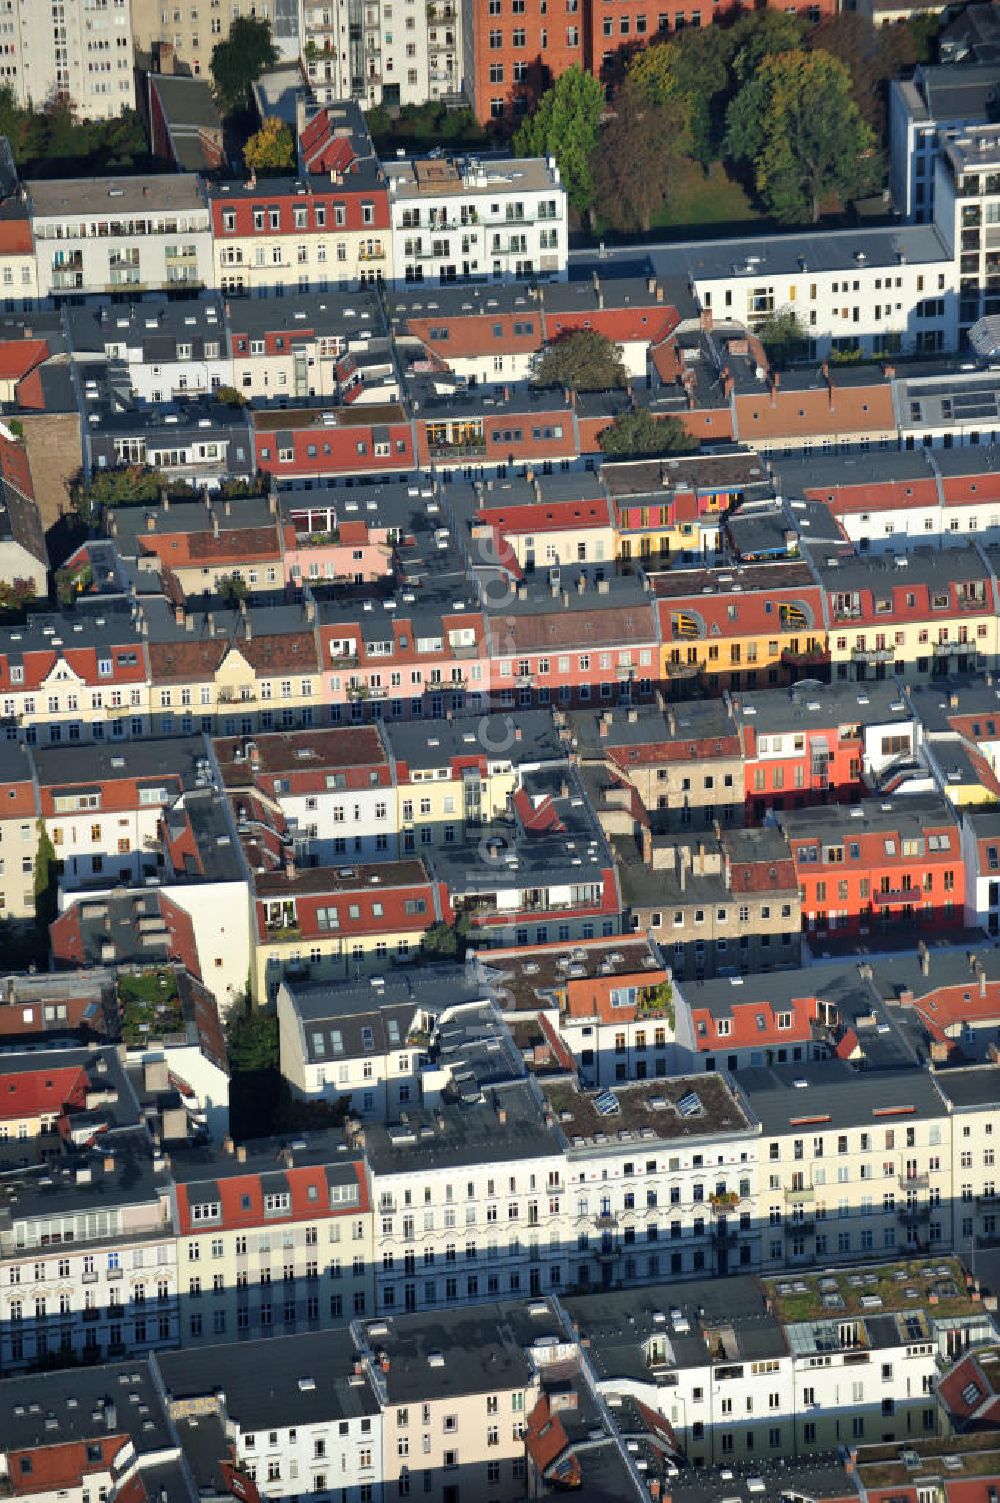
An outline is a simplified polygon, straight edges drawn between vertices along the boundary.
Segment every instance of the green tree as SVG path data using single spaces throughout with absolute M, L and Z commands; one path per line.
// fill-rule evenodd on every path
M 597 213 L 604 222 L 619 230 L 649 232 L 654 216 L 667 200 L 671 182 L 681 156 L 686 122 L 685 106 L 679 97 L 670 96 L 658 101 L 637 85 L 627 83 L 618 97 L 614 118 L 605 125 L 591 163 Z
M 718 156 L 729 84 L 729 69 L 732 53 L 731 31 L 721 26 L 686 29 L 670 41 L 654 45 L 636 54 L 628 66 L 626 87 L 639 89 L 654 102 L 663 105 L 678 99 L 685 112 L 685 132 L 677 144 L 705 168 Z
M 257 1006 L 248 997 L 234 1004 L 226 1019 L 226 1035 L 230 1067 L 233 1072 L 244 1072 L 266 1070 L 277 1067 L 279 1062 L 278 1024 L 276 1014 Z
M 440 920 L 431 925 L 424 933 L 421 944 L 421 953 L 424 958 L 433 961 L 460 961 L 464 959 L 471 931 L 471 922 L 466 914 L 461 913 L 452 926 Z
M 214 400 L 221 405 L 236 408 L 243 408 L 246 404 L 246 400 L 241 391 L 230 385 L 221 385 L 214 392 Z
M 621 359 L 622 350 L 600 332 L 589 330 L 566 331 L 547 346 L 540 359 L 533 379 L 537 386 L 559 386 L 576 391 L 599 391 L 622 387 L 627 384 L 627 373 Z
M 732 48 L 731 66 L 734 91 L 753 77 L 765 59 L 799 49 L 805 44 L 806 24 L 795 13 L 769 8 L 745 14 L 739 18 L 731 29 L 730 43 Z
M 161 472 L 141 465 L 131 465 L 116 469 L 98 472 L 88 483 L 78 479 L 73 491 L 74 505 L 82 520 L 90 524 L 100 523 L 107 509 L 119 505 L 137 505 L 159 500 L 165 481 Z
M 543 94 L 535 111 L 521 123 L 514 135 L 512 144 L 515 153 L 524 156 L 553 156 L 559 168 L 562 183 L 574 208 L 582 215 L 588 213 L 593 201 L 593 184 L 591 174 L 591 158 L 598 141 L 604 109 L 604 96 L 600 81 L 574 64 Z
M 771 314 L 755 327 L 755 331 L 773 364 L 780 365 L 801 357 L 808 352 L 809 344 L 808 332 L 793 309 L 786 305 Z
M 58 876 L 56 852 L 43 820 L 38 820 L 38 834 L 33 885 L 35 908 L 35 921 L 40 949 L 47 953 L 49 927 L 55 920 L 58 910 Z
M 247 168 L 258 174 L 290 172 L 295 167 L 295 151 L 292 133 L 288 126 L 277 117 L 271 116 L 264 120 L 259 130 L 246 141 L 243 151 L 244 162 Z
M 766 209 L 785 224 L 818 219 L 823 200 L 835 193 L 842 201 L 864 194 L 878 180 L 881 170 L 872 131 L 865 123 L 852 96 L 850 75 L 841 63 L 823 52 L 808 53 L 798 50 L 766 57 L 728 107 L 726 147 L 729 155 L 752 166 L 757 191 Z
M 248 597 L 248 588 L 246 583 L 239 574 L 231 574 L 220 577 L 217 586 L 218 592 L 223 602 L 233 608 L 237 607 Z
M 238 113 L 248 106 L 251 86 L 267 68 L 273 67 L 278 62 L 278 54 L 273 44 L 269 21 L 250 17 L 237 17 L 231 24 L 228 37 L 213 48 L 210 64 L 217 103 L 225 114 Z
M 617 457 L 653 457 L 669 453 L 691 452 L 699 447 L 697 440 L 687 431 L 679 420 L 671 416 L 656 418 L 645 407 L 621 413 L 610 426 L 601 432 L 598 440 L 603 453 Z

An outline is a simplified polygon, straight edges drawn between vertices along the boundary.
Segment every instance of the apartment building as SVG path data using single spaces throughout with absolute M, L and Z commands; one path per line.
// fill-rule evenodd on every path
M 211 1149 L 171 1151 L 169 1204 L 176 1237 L 180 1318 L 179 1345 L 200 1348 L 235 1339 L 242 1340 L 335 1327 L 372 1309 L 372 1224 L 366 1170 L 359 1156 L 347 1150 L 339 1133 L 316 1134 L 276 1154 L 274 1142 L 233 1146 L 231 1139 Z
M 49 1093 L 51 1110 L 67 1112 L 69 1141 L 63 1145 L 51 1130 L 52 1114 L 34 1118 L 48 1129 L 47 1173 L 16 1171 L 7 1178 L 16 1193 L 7 1225 L 0 1235 L 3 1293 L 0 1303 L 0 1344 L 5 1370 L 17 1370 L 61 1352 L 94 1361 L 177 1343 L 178 1315 L 173 1229 L 161 1201 L 165 1164 L 152 1158 L 145 1126 L 139 1127 L 136 1101 L 112 1050 L 82 1056 L 68 1051 L 30 1057 L 36 1100 Z M 45 1092 L 44 1081 L 50 1079 L 69 1089 L 66 1101 L 55 1101 L 64 1091 Z M 24 1057 L 12 1056 L 5 1074 L 24 1068 Z M 76 1081 L 61 1079 L 76 1061 Z M 29 1118 L 21 1107 L 18 1130 Z
M 886 793 L 916 760 L 923 732 L 918 715 L 894 679 L 866 681 L 862 687 L 836 681 L 828 684 L 812 680 L 783 692 L 775 690 L 743 691 L 731 701 L 744 750 L 745 794 L 748 810 L 758 822 L 770 811 L 857 800 L 866 792 Z
M 233 368 L 223 306 L 219 299 L 212 297 L 174 301 L 164 297 L 149 297 L 137 303 L 74 307 L 67 312 L 69 340 L 85 380 L 91 358 L 99 356 L 125 363 L 134 395 L 141 401 L 157 404 L 171 400 L 209 396 L 221 386 L 233 384 Z
M 238 0 L 211 0 L 207 7 L 188 0 L 164 6 L 161 0 L 131 0 L 132 25 L 135 49 L 143 54 L 170 47 L 176 61 L 187 65 L 195 77 L 208 75 L 211 55 L 215 46 L 227 39 L 233 19 L 244 14 L 270 23 L 275 44 L 279 44 L 282 38 L 276 21 L 287 7 L 279 0 L 252 0 L 245 6 Z
M 144 178 L 37 180 L 26 184 L 35 245 L 38 298 L 59 303 L 76 295 L 158 292 L 178 294 L 214 285 L 212 226 L 203 184 L 191 173 Z
M 825 646 L 826 626 L 822 594 L 808 563 L 794 560 L 780 563 L 757 563 L 740 566 L 739 579 L 727 569 L 673 569 L 652 575 L 661 642 L 661 677 L 684 689 L 686 680 L 697 679 L 716 689 L 751 689 L 792 682 L 801 664 L 815 664 Z
M 568 214 L 566 194 L 553 159 L 440 158 L 388 161 L 385 165 L 393 246 L 394 274 L 398 282 L 448 281 L 487 277 L 499 281 L 525 280 L 537 277 L 566 277 Z
M 83 0 L 80 5 L 11 6 L 4 11 L 10 19 L 13 40 L 4 48 L 13 61 L 2 74 L 20 106 L 40 109 L 52 99 L 69 99 L 83 119 L 108 120 L 135 106 L 133 59 L 134 31 L 132 14 L 128 0 L 114 0 L 105 6 L 94 0 Z
M 842 456 L 813 454 L 806 460 L 792 456 L 776 456 L 771 467 L 784 495 L 823 503 L 854 548 L 863 553 L 910 551 L 922 543 L 950 545 L 967 541 L 969 532 L 992 535 L 995 479 L 991 445 L 973 445 L 952 449 L 916 447 Z
M 437 1503 L 447 1503 L 456 1488 L 486 1489 L 489 1498 L 508 1500 L 524 1497 L 526 1472 L 524 1429 L 539 1389 L 540 1348 L 562 1330 L 556 1306 L 546 1300 L 483 1303 L 473 1310 L 437 1312 L 431 1325 L 425 1315 L 399 1313 L 379 1321 L 355 1322 L 353 1332 L 365 1375 L 379 1398 L 383 1431 L 385 1498 L 393 1503 L 419 1490 Z
M 357 1370 L 357 1353 L 351 1333 L 345 1328 L 278 1336 L 163 1355 L 155 1370 L 165 1392 L 165 1402 L 200 1493 L 218 1490 L 218 1474 L 228 1475 L 234 1497 L 241 1486 L 268 1500 L 337 1491 L 351 1503 L 383 1503 L 383 1412 L 370 1379 Z
M 436 0 L 426 7 L 408 0 L 402 17 L 396 16 L 379 0 L 370 0 L 356 12 L 338 0 L 299 0 L 302 61 L 316 97 L 323 103 L 355 98 L 365 109 L 380 105 L 388 109 L 456 96 L 462 89 L 461 12 L 452 0 Z
M 502 1088 L 480 1090 L 475 1097 L 408 1109 L 397 1120 L 366 1122 L 361 1132 L 376 1217 L 374 1257 L 376 1314 L 432 1309 L 457 1302 L 466 1304 L 513 1295 L 537 1295 L 568 1282 L 566 1251 L 571 1240 L 566 1205 L 566 1171 L 560 1139 L 544 1119 L 530 1082 L 517 1081 Z
M 959 823 L 951 804 L 937 792 L 879 800 L 867 798 L 847 809 L 837 805 L 781 812 L 777 817 L 788 843 L 802 895 L 802 912 L 808 929 L 864 933 L 901 921 L 931 928 L 959 927 L 963 923 L 965 882 Z
M 274 1001 L 283 979 L 341 980 L 353 975 L 378 973 L 393 961 L 405 961 L 419 949 L 425 932 L 436 922 L 450 923 L 452 912 L 448 888 L 419 857 L 350 866 L 298 868 L 292 858 L 262 871 L 254 846 L 250 846 L 255 866 L 253 915 L 254 953 L 250 984 L 255 999 Z
M 564 1146 L 570 1200 L 565 1214 L 571 1219 L 566 1255 L 571 1263 L 566 1283 L 578 1289 L 654 1281 L 664 1275 L 681 1278 L 759 1266 L 762 1233 L 758 1207 L 758 1124 L 720 1073 L 624 1084 L 596 1095 L 582 1094 L 574 1085 L 543 1086 L 544 1096 Z
M 583 767 L 589 791 L 602 826 L 608 834 L 631 835 L 633 826 L 633 798 L 637 798 L 650 831 L 655 835 L 709 831 L 717 821 L 727 827 L 743 819 L 743 752 L 729 706 L 721 700 L 686 699 L 682 704 L 640 705 L 566 713 L 565 726 L 569 745 Z
M 8 793 L 0 820 L 0 875 L 4 879 L 0 897 L 0 916 L 8 920 L 32 920 L 35 912 L 34 871 L 38 840 L 38 802 L 30 761 L 24 746 L 14 739 L 0 739 L 0 776 Z
M 318 112 L 299 134 L 304 178 L 269 179 L 264 194 L 254 180 L 217 182 L 208 188 L 214 251 L 214 285 L 232 294 L 277 295 L 277 289 L 304 291 L 392 279 L 387 188 L 361 113 L 354 104 L 342 102 Z
M 746 257 L 734 259 L 731 245 L 720 241 L 678 246 L 656 258 L 657 274 L 688 277 L 703 309 L 710 310 L 715 320 L 735 319 L 751 330 L 776 311 L 793 308 L 807 330 L 820 360 L 837 350 L 876 355 L 897 349 L 928 354 L 957 347 L 959 330 L 953 238 L 936 223 L 863 231 L 834 231 L 792 242 L 763 236 L 748 244 Z
M 253 738 L 220 738 L 213 743 L 213 751 L 242 833 L 251 834 L 261 800 L 267 805 L 280 829 L 291 837 L 295 861 L 303 866 L 329 866 L 349 858 L 371 863 L 400 854 L 399 830 L 393 772 L 379 725 L 264 733 Z
M 1000 260 L 995 225 L 1000 208 L 1000 135 L 995 126 L 987 124 L 946 131 L 935 165 L 934 188 L 934 219 L 958 272 L 958 313 L 960 338 L 981 318 L 1000 309 L 996 291 L 996 275 Z
M 761 1228 L 763 1269 L 896 1255 L 896 1251 L 942 1253 L 954 1246 L 955 1203 L 948 1170 L 949 1114 L 932 1076 L 918 1068 L 870 1069 L 858 1074 L 840 1059 L 742 1071 L 737 1089 L 760 1124 L 760 1199 L 755 1211 Z
M 799 1278 L 794 1298 L 790 1281 L 778 1278 L 763 1284 L 744 1276 L 651 1287 L 642 1300 L 633 1292 L 579 1293 L 562 1301 L 565 1314 L 587 1349 L 602 1394 L 614 1412 L 633 1401 L 668 1423 L 679 1451 L 710 1482 L 710 1467 L 757 1468 L 779 1458 L 784 1467 L 844 1445 L 908 1445 L 915 1438 L 931 1439 L 946 1432 L 947 1420 L 934 1396 L 939 1369 L 954 1350 L 992 1338 L 992 1319 L 965 1293 L 963 1277 L 952 1262 L 922 1278 L 908 1265 L 888 1263 L 865 1275 Z
M 699 980 L 722 974 L 798 965 L 801 912 L 799 886 L 788 843 L 778 830 L 732 830 L 699 837 L 651 836 L 643 825 L 638 843 L 626 836 L 614 842 L 624 902 L 633 928 L 650 934 L 661 949 L 675 977 Z
M 60 886 L 64 892 L 77 892 L 96 881 L 140 885 L 159 871 L 160 824 L 165 808 L 180 800 L 184 792 L 198 786 L 198 772 L 206 751 L 202 739 L 135 740 L 117 748 L 102 742 L 36 748 L 31 755 L 39 791 L 40 813 L 61 865 Z
M 830 659 L 837 679 L 884 679 L 894 672 L 910 679 L 933 678 L 992 666 L 996 654 L 995 578 L 976 547 L 956 547 L 944 553 L 928 549 L 889 558 L 854 556 L 816 558 L 815 563 L 829 615 Z
M 374 378 L 372 362 L 381 347 L 383 359 L 391 365 L 382 313 L 376 294 L 364 286 L 349 293 L 333 289 L 284 297 L 281 302 L 240 297 L 229 304 L 233 362 L 232 384 L 247 398 L 335 398 L 344 403 L 357 400 L 366 384 L 358 363 L 362 362 L 367 378 Z M 379 394 L 385 401 L 398 397 L 398 383 L 394 381 Z M 375 400 L 375 393 L 368 391 L 367 400 Z
M 508 950 L 497 948 L 476 952 L 476 973 L 492 987 L 514 1039 L 529 1051 L 525 1056 L 538 1070 L 547 1062 L 573 1071 L 587 1088 L 610 1085 L 614 1081 L 664 1077 L 673 1066 L 671 994 L 667 972 L 650 940 L 620 936 L 582 941 L 567 949 L 555 943 Z M 617 1073 L 624 1055 L 629 1070 Z

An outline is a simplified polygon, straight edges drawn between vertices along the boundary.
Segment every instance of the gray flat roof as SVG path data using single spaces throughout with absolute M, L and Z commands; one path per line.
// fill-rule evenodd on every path
M 384 1374 L 388 1405 L 470 1394 L 526 1388 L 531 1384 L 534 1368 L 525 1351 L 539 1337 L 565 1338 L 559 1317 L 547 1300 L 534 1300 L 529 1303 L 511 1302 L 481 1305 L 470 1309 L 403 1315 L 368 1323 L 363 1327 L 371 1350 L 387 1355 L 390 1364 Z
M 354 1371 L 355 1345 L 347 1328 L 272 1338 L 265 1341 L 227 1343 L 201 1350 L 162 1352 L 157 1359 L 170 1400 L 175 1402 L 213 1395 L 220 1389 L 225 1393 L 226 1412 L 244 1433 L 377 1414 L 380 1408 L 369 1381 L 356 1385 L 348 1381 Z
M 36 179 L 26 183 L 34 216 L 42 218 L 75 214 L 88 218 L 104 215 L 111 217 L 124 213 L 154 214 L 176 210 L 207 209 L 200 180 L 195 174 L 159 174 L 153 175 L 71 179 Z
M 841 1128 L 904 1125 L 915 1120 L 944 1116 L 947 1111 L 929 1073 L 916 1067 L 858 1072 L 842 1060 L 810 1061 L 792 1066 L 754 1067 L 740 1072 L 738 1088 L 761 1123 L 763 1136 L 836 1130 Z

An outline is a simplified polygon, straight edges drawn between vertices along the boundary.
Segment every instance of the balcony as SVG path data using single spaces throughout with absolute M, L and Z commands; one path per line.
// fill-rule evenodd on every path
M 358 254 L 359 261 L 381 261 L 386 259 L 386 252 L 384 248 L 366 247 L 359 247 Z
M 786 1188 L 784 1192 L 785 1203 L 791 1205 L 804 1204 L 815 1200 L 815 1189 L 811 1186 L 804 1186 L 797 1188 Z
M 120 1281 L 123 1277 L 124 1271 L 120 1268 L 109 1268 L 106 1273 L 106 1278 L 108 1282 Z
M 901 1190 L 915 1192 L 921 1190 L 927 1190 L 929 1186 L 929 1176 L 926 1172 L 912 1175 L 900 1175 L 898 1181 L 899 1186 Z
M 784 1234 L 787 1239 L 800 1235 L 811 1235 L 815 1229 L 815 1220 L 811 1216 L 807 1218 L 795 1218 L 784 1223 Z
M 851 654 L 853 661 L 874 662 L 894 662 L 896 654 L 895 648 L 863 648 L 855 647 Z
M 618 1215 L 607 1212 L 598 1213 L 594 1218 L 594 1225 L 600 1230 L 612 1229 L 618 1226 Z
M 437 462 L 469 458 L 485 459 L 487 452 L 485 440 L 480 443 L 462 443 L 435 445 L 429 449 L 432 462 Z
M 902 888 L 877 892 L 872 895 L 872 902 L 874 907 L 887 907 L 899 905 L 918 905 L 922 900 L 922 890 L 918 888 Z
M 915 1225 L 929 1222 L 931 1207 L 927 1204 L 908 1203 L 897 1208 L 897 1217 L 904 1225 Z

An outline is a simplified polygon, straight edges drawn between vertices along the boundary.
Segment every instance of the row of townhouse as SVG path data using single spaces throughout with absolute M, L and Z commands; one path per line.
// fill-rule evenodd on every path
M 152 1139 L 114 1051 L 5 1056 L 4 1138 L 17 1131 L 0 1277 L 4 1366 L 20 1367 L 62 1351 L 94 1357 L 337 1326 L 358 1315 L 437 1309 L 489 1300 L 748 1272 L 757 1273 L 898 1257 L 939 1259 L 969 1245 L 992 1246 L 997 1237 L 993 1064 L 957 1064 L 932 1072 L 916 1063 L 922 1040 L 933 1039 L 943 1061 L 955 1036 L 941 1029 L 950 995 L 964 987 L 996 1015 L 996 969 L 932 958 L 926 970 L 910 961 L 756 978 L 754 1011 L 770 1003 L 756 1043 L 726 1027 L 724 982 L 678 994 L 672 1015 L 660 1010 L 671 1074 L 585 1090 L 577 1082 L 572 1052 L 556 1039 L 556 1070 L 531 1076 L 496 1007 L 488 977 L 511 963 L 486 951 L 484 980 L 451 967 L 420 982 L 340 988 L 287 980 L 279 1005 L 283 1056 L 303 1066 L 294 1088 L 305 1097 L 351 1098 L 346 1137 L 333 1132 L 292 1142 L 213 1147 Z M 657 1027 L 655 974 L 646 972 L 648 1004 L 637 1014 L 625 971 L 621 1028 Z M 583 1020 L 549 996 L 540 1005 L 572 1039 Z
M 589 326 L 614 332 L 628 349 L 628 369 L 641 377 L 650 372 L 700 438 L 738 437 L 762 447 L 788 447 L 810 425 L 818 438 L 879 442 L 899 428 L 948 426 L 938 392 L 928 386 L 926 419 L 906 376 L 829 368 L 771 374 L 754 331 L 777 312 L 793 309 L 802 321 L 818 361 L 843 353 L 891 362 L 895 354 L 935 356 L 965 347 L 974 328 L 993 313 L 988 226 L 996 205 L 997 128 L 983 125 L 949 137 L 939 161 L 934 224 L 829 232 L 805 256 L 778 237 L 754 239 L 736 261 L 727 242 L 699 242 L 651 251 L 645 277 L 652 306 L 628 292 L 612 318 L 615 279 L 595 264 L 590 282 L 540 311 L 536 284 L 566 278 L 568 264 L 566 191 L 551 160 L 460 157 L 379 162 L 356 104 L 327 104 L 298 122 L 299 177 L 207 183 L 193 174 L 108 181 L 35 181 L 25 184 L 4 233 L 3 279 L 12 307 L 56 304 L 89 296 L 189 295 L 204 287 L 232 295 L 285 295 L 368 283 L 435 284 L 435 294 L 415 289 L 392 304 L 393 327 L 406 347 L 426 350 L 433 366 L 449 365 L 466 380 L 520 379 L 539 339 L 575 326 L 594 292 Z M 475 285 L 462 298 L 447 283 L 519 284 L 494 307 Z M 982 428 L 984 413 L 969 407 L 951 410 L 960 427 Z M 978 331 L 978 353 L 989 356 L 988 331 Z M 687 326 L 679 343 L 668 338 L 678 318 Z
M 158 1487 L 184 1503 L 200 1497 L 278 1500 L 302 1495 L 364 1503 L 394 1503 L 418 1490 L 437 1503 L 453 1503 L 475 1491 L 495 1503 L 560 1496 L 567 1486 L 613 1488 L 612 1495 L 641 1503 L 668 1488 L 681 1503 L 796 1495 L 825 1503 L 884 1503 L 886 1477 L 910 1500 L 910 1478 L 943 1503 L 987 1495 L 999 1472 L 989 1412 L 997 1394 L 989 1371 L 996 1328 L 955 1265 L 947 1263 L 919 1278 L 903 1264 L 888 1264 L 870 1277 L 802 1281 L 798 1297 L 743 1277 L 694 1285 L 675 1301 L 669 1285 L 653 1288 L 653 1309 L 631 1294 L 493 1302 L 476 1312 L 355 1321 L 350 1331 L 210 1348 L 209 1360 L 186 1353 L 159 1353 L 80 1374 L 35 1375 L 4 1383 L 0 1392 L 5 1440 L 0 1467 L 18 1496 L 45 1503 L 103 1486 L 111 1496 L 154 1497 Z M 980 1434 L 963 1433 L 980 1412 Z M 824 1294 L 840 1300 L 835 1318 Z
M 206 287 L 237 295 L 264 295 L 395 280 L 486 278 L 502 281 L 566 275 L 567 215 L 565 190 L 552 159 L 503 160 L 464 158 L 379 163 L 360 109 L 349 101 L 302 113 L 297 129 L 298 173 L 265 181 L 210 181 L 190 173 L 141 178 L 34 180 L 19 187 L 4 240 L 4 284 L 23 307 L 78 301 L 85 295 L 139 296 L 156 291 L 180 296 Z

